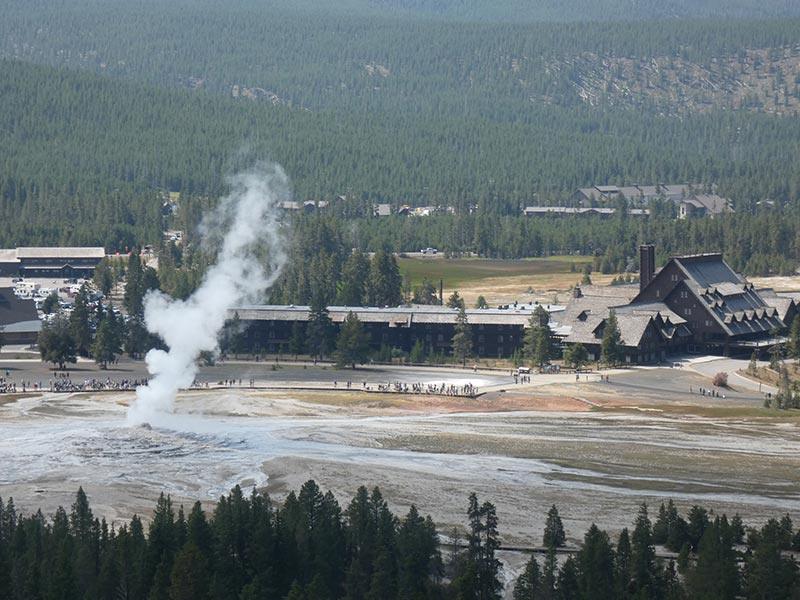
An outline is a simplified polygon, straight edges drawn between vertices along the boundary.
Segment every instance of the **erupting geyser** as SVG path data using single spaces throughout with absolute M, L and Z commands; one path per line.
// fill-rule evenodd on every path
M 171 413 L 178 390 L 191 386 L 197 374 L 197 360 L 202 351 L 215 351 L 218 347 L 218 335 L 224 325 L 230 309 L 242 303 L 254 303 L 263 300 L 263 294 L 276 280 L 286 260 L 277 207 L 278 200 L 288 195 L 288 177 L 278 165 L 261 165 L 256 169 L 229 178 L 232 192 L 224 197 L 215 211 L 204 218 L 201 228 L 204 240 L 220 245 L 216 263 L 209 268 L 199 288 L 186 300 L 175 300 L 160 292 L 151 292 L 145 299 L 145 323 L 148 331 L 161 337 L 170 350 L 151 349 L 144 358 L 151 378 L 147 385 L 137 388 L 135 401 L 128 410 L 128 424 L 157 423 L 160 414 Z

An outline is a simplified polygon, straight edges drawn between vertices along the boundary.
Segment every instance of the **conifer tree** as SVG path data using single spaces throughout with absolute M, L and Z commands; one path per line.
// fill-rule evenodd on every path
M 88 302 L 88 292 L 87 287 L 84 283 L 76 295 L 73 305 L 73 309 L 69 317 L 69 331 L 75 343 L 77 353 L 82 356 L 88 356 L 91 349 L 92 341 L 92 335 Z
M 359 320 L 357 315 L 352 311 L 350 311 L 342 324 L 337 338 L 336 361 L 337 366 L 342 367 L 351 366 L 354 370 L 357 363 L 362 364 L 366 361 L 369 350 L 369 333 L 365 331 L 363 323 Z
M 522 574 L 518 578 L 515 584 L 513 592 L 513 600 L 536 600 L 542 596 L 542 580 L 541 570 L 535 556 L 531 555 Z
M 615 311 L 611 309 L 608 317 L 605 321 L 605 325 L 601 342 L 601 360 L 610 366 L 615 366 L 623 361 L 624 357 L 624 349 Z
M 307 348 L 312 357 L 317 357 L 321 358 L 328 354 L 332 351 L 333 347 L 334 326 L 329 314 L 327 307 L 318 295 L 311 302 L 309 318 L 306 329 L 307 341 Z
M 565 530 L 564 532 L 563 524 L 556 506 L 552 505 L 548 511 L 544 529 L 543 542 L 543 546 L 556 548 L 564 546 L 566 541 Z
M 465 304 L 463 298 L 460 296 L 458 291 L 454 291 L 448 299 L 446 303 L 446 306 L 452 309 L 460 309 L 465 308 Z
M 77 359 L 75 342 L 71 334 L 67 317 L 60 314 L 48 322 L 44 323 L 38 337 L 38 344 L 41 357 L 44 362 L 51 362 L 63 370 L 67 363 L 75 363 Z
M 655 550 L 652 544 L 652 534 L 651 523 L 648 517 L 646 504 L 644 502 L 640 507 L 636 520 L 631 540 L 631 569 L 634 594 L 643 597 L 654 598 L 657 592 L 657 571 L 655 559 Z
M 462 306 L 459 310 L 456 320 L 455 327 L 455 332 L 452 341 L 452 347 L 453 357 L 458 361 L 465 365 L 468 358 L 472 356 L 473 348 L 473 344 L 472 335 L 465 308 Z
M 607 533 L 599 529 L 596 525 L 592 524 L 584 537 L 583 545 L 577 555 L 578 579 L 578 586 L 582 597 L 586 598 L 614 600 L 616 598 L 614 553 Z

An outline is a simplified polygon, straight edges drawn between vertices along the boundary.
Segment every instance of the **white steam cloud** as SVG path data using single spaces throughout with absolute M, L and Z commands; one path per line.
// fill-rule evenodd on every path
M 218 334 L 224 325 L 230 309 L 242 303 L 262 302 L 264 292 L 274 283 L 286 261 L 285 246 L 278 219 L 278 201 L 288 195 L 288 177 L 278 165 L 260 165 L 256 169 L 228 178 L 232 192 L 224 197 L 215 211 L 204 218 L 201 228 L 205 241 L 220 245 L 216 263 L 208 269 L 199 288 L 186 300 L 175 300 L 160 292 L 152 292 L 145 297 L 144 314 L 147 330 L 163 339 L 170 351 L 151 349 L 144 360 L 152 377 L 148 384 L 137 388 L 135 403 L 129 408 L 127 418 L 130 425 L 158 422 L 160 414 L 171 413 L 178 390 L 190 387 L 198 371 L 197 360 L 201 352 L 218 350 Z

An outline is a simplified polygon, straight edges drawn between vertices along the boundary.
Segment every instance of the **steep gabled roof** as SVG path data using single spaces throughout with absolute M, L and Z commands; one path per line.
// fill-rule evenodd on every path
M 652 286 L 663 286 L 668 266 L 673 265 L 683 274 L 682 283 L 706 310 L 708 315 L 731 337 L 768 333 L 773 329 L 781 329 L 785 327 L 776 310 L 768 305 L 748 282 L 734 272 L 719 253 L 672 257 L 668 263 L 640 293 L 634 301 L 646 296 L 645 292 Z M 671 283 L 670 294 L 675 288 L 675 284 Z

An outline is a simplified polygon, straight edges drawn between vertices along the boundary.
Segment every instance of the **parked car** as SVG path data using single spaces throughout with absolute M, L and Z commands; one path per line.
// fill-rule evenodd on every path
M 421 250 L 421 253 L 426 254 L 436 254 L 437 252 L 437 248 L 428 247 Z

